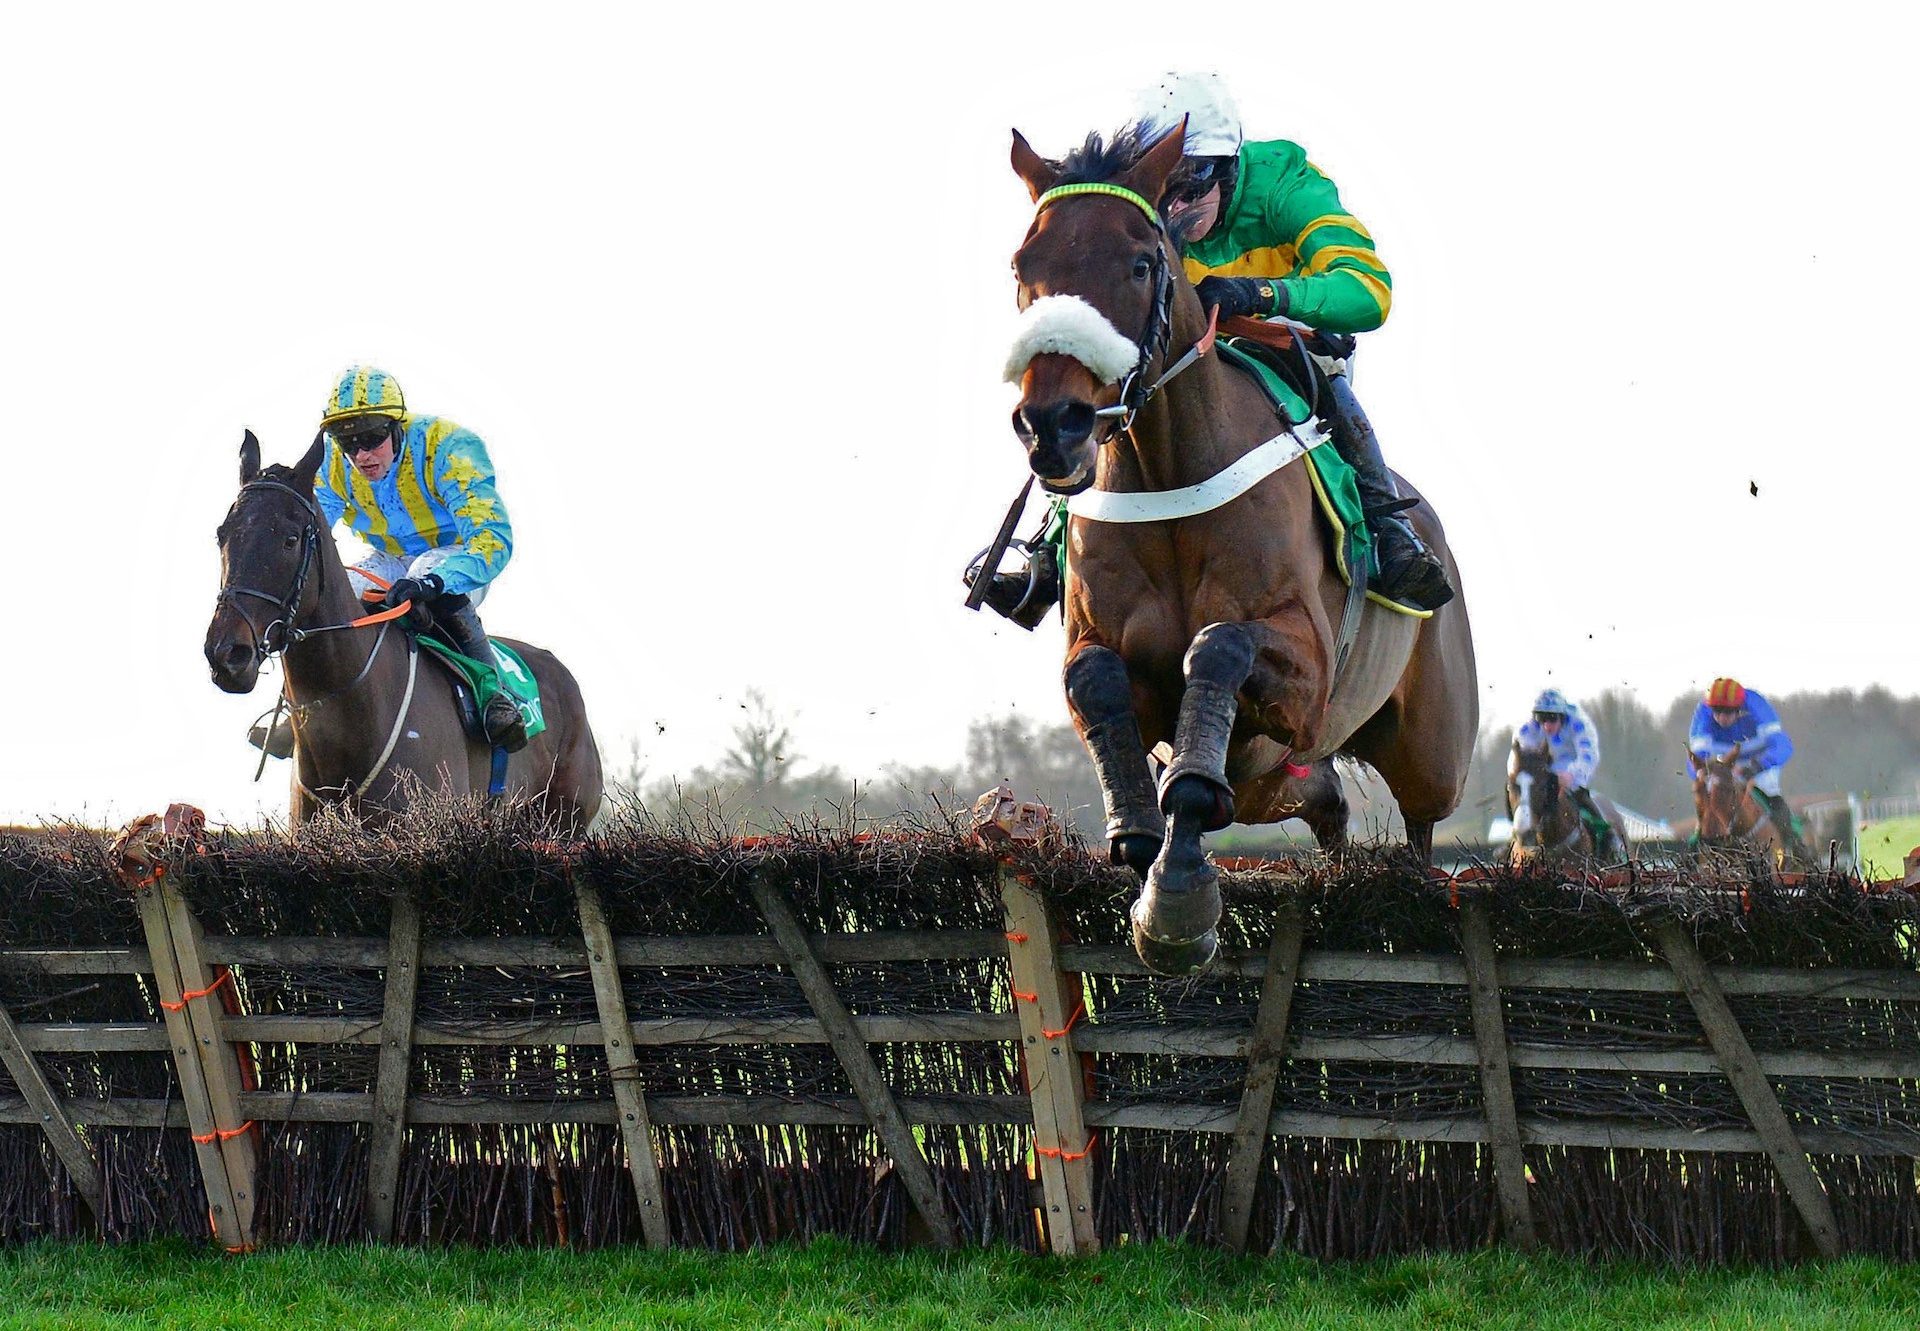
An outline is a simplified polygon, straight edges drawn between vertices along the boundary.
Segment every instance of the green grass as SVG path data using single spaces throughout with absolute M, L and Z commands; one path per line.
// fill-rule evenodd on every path
M 1863 867 L 1871 867 L 1868 877 L 1897 878 L 1903 874 L 1905 855 L 1920 844 L 1920 815 L 1888 820 L 1868 825 L 1859 835 L 1859 858 Z
M 866 1328 L 1031 1327 L 1054 1331 L 1113 1327 L 1512 1328 L 1516 1331 L 1582 1331 L 1586 1328 L 1778 1328 L 1794 1331 L 1913 1329 L 1920 1304 L 1920 1268 L 1861 1259 L 1775 1271 L 1680 1270 L 1632 1264 L 1594 1264 L 1492 1251 L 1340 1265 L 1295 1258 L 1233 1259 L 1198 1249 L 1163 1245 L 1115 1250 L 1084 1261 L 1053 1261 L 997 1250 L 943 1257 L 924 1252 L 895 1255 L 826 1241 L 750 1254 L 372 1249 L 286 1249 L 232 1259 L 182 1242 L 120 1248 L 50 1244 L 0 1252 L 0 1327 L 399 1327 L 422 1331 L 451 1327 L 787 1327 Z

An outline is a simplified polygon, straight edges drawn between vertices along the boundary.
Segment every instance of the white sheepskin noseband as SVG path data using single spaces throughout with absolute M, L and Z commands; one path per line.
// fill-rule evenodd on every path
M 1040 354 L 1055 353 L 1069 355 L 1083 364 L 1104 385 L 1116 384 L 1138 362 L 1139 352 L 1133 341 L 1121 334 L 1107 318 L 1083 298 L 1071 295 L 1053 295 L 1034 300 L 1022 313 L 1019 329 L 1005 367 L 1005 380 L 1018 383 L 1031 361 Z

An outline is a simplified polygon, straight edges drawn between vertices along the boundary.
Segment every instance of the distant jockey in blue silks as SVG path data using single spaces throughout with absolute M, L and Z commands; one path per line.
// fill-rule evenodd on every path
M 1717 678 L 1695 710 L 1689 731 L 1690 774 L 1696 774 L 1702 760 L 1724 755 L 1738 747 L 1735 776 L 1750 783 L 1754 797 L 1766 808 L 1769 819 L 1791 847 L 1801 842 L 1791 811 L 1782 793 L 1782 769 L 1795 750 L 1773 706 L 1761 695 L 1730 678 Z
M 1624 853 L 1607 817 L 1597 806 L 1589 789 L 1600 760 L 1599 733 L 1582 709 L 1555 688 L 1544 689 L 1535 700 L 1530 718 L 1515 732 L 1516 745 L 1530 750 L 1547 749 L 1551 756 L 1553 769 L 1569 798 L 1580 811 L 1593 836 L 1596 859 L 1611 859 Z

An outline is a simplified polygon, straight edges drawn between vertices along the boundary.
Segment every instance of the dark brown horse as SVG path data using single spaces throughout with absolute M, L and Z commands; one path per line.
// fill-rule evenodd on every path
M 1752 792 L 1752 781 L 1739 771 L 1739 744 L 1720 756 L 1703 758 L 1688 752 L 1694 768 L 1693 786 L 1697 820 L 1696 835 L 1701 846 L 1725 848 L 1746 845 L 1762 851 L 1777 862 L 1792 849 Z
M 341 803 L 372 819 L 401 813 L 416 791 L 464 795 L 486 791 L 492 751 L 464 734 L 447 676 L 395 621 L 356 629 L 335 629 L 364 615 L 312 488 L 326 445 L 320 435 L 298 465 L 261 468 L 259 444 L 249 430 L 241 450 L 241 489 L 219 530 L 223 582 L 204 648 L 215 684 L 229 693 L 251 692 L 265 657 L 282 651 L 295 740 L 292 815 L 296 823 L 312 817 L 323 803 Z M 580 831 L 597 812 L 603 795 L 601 764 L 577 683 L 555 656 L 537 648 L 502 638 L 518 650 L 538 680 L 547 729 L 509 760 L 507 792 L 536 801 L 563 831 Z
M 1516 739 L 1510 753 L 1507 778 L 1507 807 L 1513 825 L 1507 860 L 1516 865 L 1537 857 L 1591 855 L 1597 852 L 1593 833 L 1566 792 L 1552 765 L 1552 752 L 1544 745 L 1526 746 Z M 1611 800 L 1596 793 L 1593 801 L 1611 827 L 1622 854 L 1629 849 L 1624 820 Z
M 1344 667 L 1336 671 L 1336 642 L 1346 597 L 1304 462 L 1274 470 L 1223 505 L 1172 520 L 1110 521 L 1075 515 L 1069 527 L 1065 688 L 1075 723 L 1093 758 L 1104 792 L 1111 853 L 1147 880 L 1132 913 L 1136 950 L 1154 969 L 1175 974 L 1203 966 L 1214 952 L 1221 896 L 1201 836 L 1230 822 L 1305 817 L 1329 847 L 1345 836 L 1327 802 L 1339 795 L 1321 762 L 1336 752 L 1354 755 L 1381 772 L 1401 809 L 1412 847 L 1430 859 L 1433 826 L 1458 804 L 1478 721 L 1475 668 L 1464 597 L 1421 619 L 1368 603 Z M 1132 131 L 1051 163 L 1015 134 L 1012 163 L 1038 205 L 1035 219 L 1013 261 L 1024 325 L 1008 368 L 1022 390 L 1013 421 L 1034 473 L 1053 492 L 1172 492 L 1209 483 L 1289 431 L 1255 383 L 1205 353 L 1157 390 L 1156 381 L 1206 338 L 1210 326 L 1158 211 L 1170 177 L 1181 163 L 1182 131 L 1144 148 Z M 1411 515 L 1425 541 L 1445 553 L 1444 533 L 1428 506 Z M 1172 757 L 1156 789 L 1146 752 L 1165 741 Z

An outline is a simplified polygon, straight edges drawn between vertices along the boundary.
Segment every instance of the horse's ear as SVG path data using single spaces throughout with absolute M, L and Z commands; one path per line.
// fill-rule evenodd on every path
M 241 466 L 240 471 L 241 486 L 249 484 L 256 478 L 260 470 L 260 444 L 253 432 L 248 428 L 244 433 L 243 441 L 240 451 Z
M 310 487 L 325 456 L 326 446 L 325 430 L 316 433 L 308 451 L 294 468 L 295 477 L 302 489 Z
M 1183 116 L 1181 123 L 1161 137 L 1119 182 L 1159 207 L 1168 181 L 1181 162 L 1185 136 L 1186 120 Z
M 1011 159 L 1012 167 L 1029 189 L 1032 200 L 1036 201 L 1057 183 L 1060 173 L 1054 164 L 1038 154 L 1019 131 L 1014 129 Z

